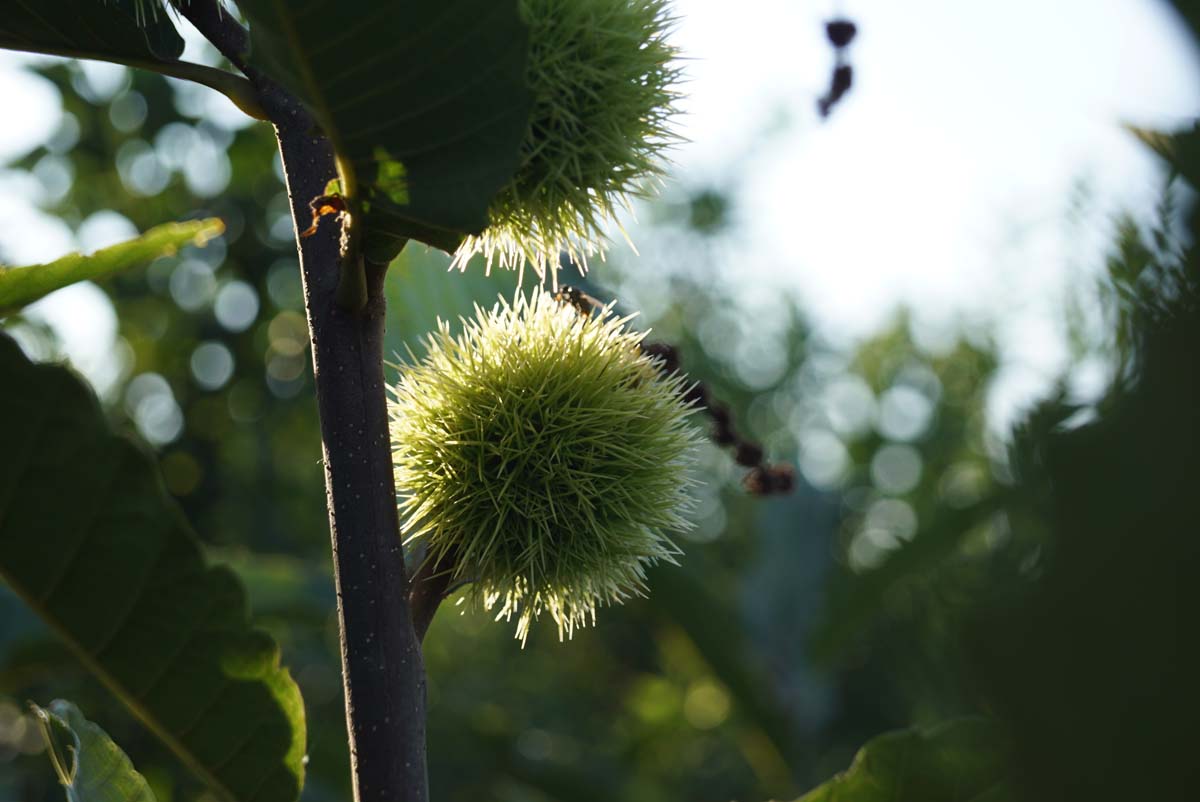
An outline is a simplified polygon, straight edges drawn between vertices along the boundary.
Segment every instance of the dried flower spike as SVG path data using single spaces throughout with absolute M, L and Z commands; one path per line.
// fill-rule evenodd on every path
M 531 30 L 527 75 L 534 99 L 529 128 L 522 146 L 522 162 L 512 181 L 491 204 L 491 226 L 480 235 L 468 237 L 455 254 L 454 264 L 462 269 L 475 253 L 484 254 L 488 264 L 520 269 L 527 261 L 541 277 L 557 267 L 560 251 L 585 268 L 588 257 L 603 251 L 603 226 L 630 197 L 644 195 L 661 172 L 662 151 L 677 140 L 668 129 L 681 71 L 672 63 L 677 51 L 665 41 L 672 22 L 665 0 L 520 0 L 521 14 Z
M 643 334 L 627 329 L 609 307 L 587 316 L 540 290 L 476 313 L 456 338 L 444 323 L 426 339 L 427 356 L 410 360 L 393 392 L 391 434 L 406 542 L 424 542 L 427 559 L 454 565 L 454 579 L 471 580 L 474 592 L 498 618 L 517 618 L 517 635 L 524 643 L 532 621 L 547 611 L 557 624 L 560 639 L 594 619 L 596 607 L 644 592 L 645 566 L 678 554 L 667 533 L 688 528 L 690 467 L 700 434 L 687 420 L 692 409 L 684 399 L 685 379 L 677 373 L 664 374 L 660 360 L 639 349 Z

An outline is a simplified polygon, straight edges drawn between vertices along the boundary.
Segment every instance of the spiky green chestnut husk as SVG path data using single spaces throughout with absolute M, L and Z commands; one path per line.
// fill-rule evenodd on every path
M 484 254 L 489 268 L 496 262 L 509 268 L 531 264 L 540 277 L 556 266 L 560 252 L 567 252 L 578 265 L 586 266 L 587 258 L 602 251 L 604 225 L 631 196 L 644 195 L 662 172 L 662 151 L 676 140 L 668 128 L 680 72 L 673 62 L 676 52 L 665 39 L 672 21 L 665 0 L 520 0 L 520 10 L 531 31 L 526 76 L 534 98 L 530 123 L 522 148 L 522 161 L 511 183 L 492 201 L 489 229 L 466 240 L 454 256 L 460 268 L 476 253 Z
M 427 560 L 452 560 L 455 577 L 466 580 L 484 606 L 506 620 L 517 619 L 517 637 L 525 642 L 532 621 L 545 611 L 556 621 L 560 639 L 594 619 L 596 607 L 644 592 L 645 567 L 660 560 L 673 562 L 677 551 L 667 533 L 688 528 L 690 467 L 700 435 L 689 423 L 683 376 L 663 376 L 659 363 L 638 348 L 643 334 L 631 330 L 609 310 L 587 317 L 542 291 L 477 312 L 456 338 L 444 323 L 426 339 L 427 355 L 405 367 L 392 395 L 391 431 L 397 487 L 407 543 L 425 543 Z

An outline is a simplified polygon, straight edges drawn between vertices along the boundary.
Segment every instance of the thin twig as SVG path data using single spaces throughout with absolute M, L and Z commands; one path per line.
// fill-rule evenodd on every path
M 714 399 L 705 384 L 696 380 L 687 390 L 684 399 L 697 409 L 703 410 L 713 421 L 712 439 L 718 445 L 732 448 L 736 463 L 750 470 L 743 478 L 743 486 L 753 495 L 763 496 L 790 493 L 795 486 L 795 470 L 789 463 L 767 463 L 762 446 L 745 438 L 736 427 L 732 410 L 728 405 Z M 645 343 L 642 347 L 643 352 L 659 359 L 663 373 L 668 376 L 680 369 L 680 357 L 676 347 L 667 343 Z
M 453 587 L 461 586 L 461 582 L 454 582 L 455 556 L 448 554 L 444 554 L 438 559 L 425 558 L 411 579 L 410 592 L 410 604 L 415 632 L 419 641 L 423 641 L 425 635 L 440 604 L 452 591 Z
M 763 447 L 745 438 L 736 428 L 732 411 L 729 406 L 713 399 L 706 385 L 700 381 L 694 381 L 685 392 L 683 400 L 697 410 L 703 410 L 714 422 L 712 437 L 716 445 L 732 447 L 737 464 L 750 469 L 743 479 L 743 485 L 750 493 L 760 496 L 789 493 L 795 486 L 795 470 L 789 463 L 766 463 Z M 563 285 L 556 292 L 553 298 L 560 303 L 571 306 L 582 316 L 589 317 L 595 314 L 602 314 L 606 307 L 603 303 L 574 287 Z M 640 348 L 643 353 L 658 360 L 662 375 L 671 376 L 681 369 L 679 350 L 669 343 L 643 343 Z

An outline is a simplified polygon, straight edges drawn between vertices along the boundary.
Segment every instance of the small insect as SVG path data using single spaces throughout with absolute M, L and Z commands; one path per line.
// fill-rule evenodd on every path
M 827 93 L 818 100 L 818 109 L 823 117 L 828 117 L 834 107 L 851 88 L 853 81 L 852 65 L 847 64 L 838 64 L 832 74 L 830 87 Z
M 677 349 L 672 345 L 665 343 L 642 343 L 641 348 L 643 353 L 660 361 L 660 368 L 664 375 L 668 376 L 679 370 L 680 360 Z
M 590 316 L 594 313 L 603 309 L 605 305 L 597 299 L 572 286 L 563 285 L 554 294 L 554 300 L 561 304 L 572 306 L 580 314 L 584 316 Z
M 348 212 L 348 208 L 345 198 L 338 194 L 324 194 L 310 201 L 309 206 L 312 213 L 312 222 L 309 228 L 299 233 L 299 238 L 306 238 L 316 233 L 321 219 L 327 215 L 336 215 L 340 219 L 344 219 Z
M 857 27 L 854 22 L 846 19 L 837 18 L 826 23 L 826 34 L 829 41 L 835 48 L 840 49 L 848 46 L 853 40 L 857 31 Z
M 822 117 L 828 117 L 834 108 L 851 88 L 853 81 L 853 69 L 846 56 L 846 49 L 855 38 L 858 27 L 851 21 L 839 18 L 826 22 L 826 35 L 835 52 L 835 64 L 828 91 L 817 101 L 819 111 Z

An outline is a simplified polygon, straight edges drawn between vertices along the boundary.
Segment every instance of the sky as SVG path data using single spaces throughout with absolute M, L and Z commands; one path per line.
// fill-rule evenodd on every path
M 678 160 L 677 180 L 695 185 L 728 181 L 728 153 L 744 153 L 750 167 L 736 178 L 744 227 L 739 259 L 730 272 L 751 286 L 790 286 L 798 291 L 819 332 L 833 339 L 863 337 L 887 322 L 899 303 L 912 304 L 925 331 L 946 334 L 962 320 L 985 321 L 996 328 L 1006 361 L 992 398 L 993 415 L 1002 428 L 1060 374 L 1068 363 L 1061 312 L 1065 295 L 1090 296 L 1088 278 L 1100 270 L 1114 215 L 1124 210 L 1147 218 L 1163 185 L 1162 169 L 1122 124 L 1171 129 L 1200 113 L 1200 58 L 1167 4 L 1151 0 L 1009 0 L 1005 2 L 938 0 L 815 2 L 771 0 L 747 4 L 691 0 L 682 16 L 679 43 L 692 57 L 685 133 L 693 142 Z M 812 99 L 825 89 L 831 58 L 820 23 L 841 12 L 858 22 L 859 33 L 849 52 L 855 86 L 827 121 L 818 119 Z M 1076 187 L 1087 186 L 1086 206 L 1072 220 L 1070 200 Z M 788 121 L 764 137 L 773 120 Z
M 1164 3 L 1153 0 L 1009 0 L 1002 2 L 950 0 L 677 0 L 675 41 L 686 59 L 687 86 L 679 128 L 689 142 L 675 150 L 666 196 L 710 186 L 734 192 L 739 223 L 720 274 L 731 285 L 769 296 L 781 289 L 797 293 L 820 334 L 831 341 L 851 343 L 884 324 L 900 303 L 915 305 L 920 329 L 932 343 L 964 321 L 988 321 L 998 330 L 1006 365 L 992 397 L 997 421 L 1009 420 L 1059 374 L 1068 360 L 1060 325 L 1063 294 L 1086 292 L 1087 278 L 1099 268 L 1114 214 L 1124 210 L 1147 217 L 1163 181 L 1161 169 L 1121 126 L 1125 123 L 1168 129 L 1200 114 L 1200 58 Z M 10 202 L 0 223 L 0 253 L 15 263 L 45 261 L 75 247 L 94 248 L 133 233 L 121 219 L 99 217 L 76 233 L 36 210 L 37 185 L 0 170 L 0 185 Z M 51 137 L 59 122 L 57 90 L 20 69 L 21 58 L 0 53 L 0 89 L 10 121 L 0 129 L 0 163 L 15 157 Z M 101 384 L 116 325 L 98 290 L 84 286 L 63 291 L 41 303 L 40 312 L 58 327 L 82 370 Z M 814 103 L 828 82 L 831 60 L 822 22 L 843 13 L 860 26 L 850 53 L 855 87 L 827 121 L 817 117 Z M 645 260 L 655 259 L 654 241 L 632 219 L 625 224 Z M 224 99 L 201 88 L 206 105 L 231 123 L 240 117 Z M 120 68 L 90 67 L 96 86 L 120 87 Z M 1088 202 L 1071 217 L 1070 197 L 1084 185 Z M 618 238 L 615 258 L 631 258 Z

